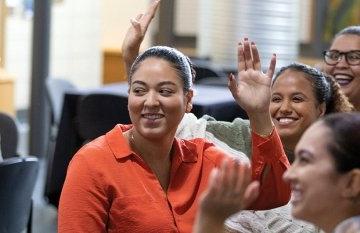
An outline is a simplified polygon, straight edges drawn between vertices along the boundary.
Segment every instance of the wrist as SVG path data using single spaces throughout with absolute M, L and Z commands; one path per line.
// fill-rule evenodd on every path
M 264 138 L 269 137 L 272 133 L 275 127 L 273 123 L 270 115 L 269 112 L 258 115 L 254 116 L 255 115 L 249 116 L 249 118 L 251 127 L 251 131 L 259 136 Z

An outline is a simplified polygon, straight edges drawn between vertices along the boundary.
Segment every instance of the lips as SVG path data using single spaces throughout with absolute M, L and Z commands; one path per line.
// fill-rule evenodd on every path
M 345 86 L 349 84 L 350 84 L 353 79 L 354 78 L 350 75 L 346 74 L 334 74 L 335 81 L 336 80 L 339 84 L 341 86 Z
M 291 203 L 294 204 L 295 204 L 301 201 L 302 199 L 303 194 L 302 193 L 301 189 L 297 187 L 292 187 L 291 190 Z
M 142 114 L 142 117 L 149 120 L 156 120 L 164 117 L 164 116 L 163 114 L 153 113 L 144 113 L 146 114 Z
M 278 122 L 280 126 L 286 126 L 291 124 L 297 121 L 299 119 L 292 117 L 277 117 L 276 119 Z

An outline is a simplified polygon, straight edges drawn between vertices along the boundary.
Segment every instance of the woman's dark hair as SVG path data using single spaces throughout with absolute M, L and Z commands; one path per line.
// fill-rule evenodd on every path
M 306 78 L 312 83 L 314 93 L 318 103 L 320 104 L 325 103 L 326 107 L 325 115 L 326 114 L 338 112 L 348 112 L 353 111 L 354 108 L 347 98 L 342 92 L 338 83 L 334 79 L 334 78 L 310 66 L 304 64 L 298 63 L 293 63 L 281 68 L 274 77 L 272 81 L 272 87 L 279 76 L 287 70 L 291 70 L 299 72 L 304 73 Z
M 169 47 L 165 46 L 155 46 L 148 49 L 138 56 L 134 62 L 130 70 L 129 80 L 128 81 L 130 85 L 132 77 L 137 70 L 142 62 L 146 59 L 152 57 L 163 59 L 171 64 L 178 74 L 183 81 L 185 91 L 189 90 L 192 86 L 193 82 L 195 78 L 195 71 L 189 58 L 179 51 L 174 48 Z
M 331 132 L 332 140 L 327 146 L 330 153 L 333 157 L 335 161 L 336 170 L 341 173 L 345 173 L 351 170 L 356 168 L 360 168 L 360 112 L 353 112 L 351 113 L 340 113 L 330 114 L 324 117 L 320 120 Z

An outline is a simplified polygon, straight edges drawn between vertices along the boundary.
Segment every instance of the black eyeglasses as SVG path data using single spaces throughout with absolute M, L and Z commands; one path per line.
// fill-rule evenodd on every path
M 332 66 L 336 65 L 339 61 L 340 62 L 343 56 L 345 57 L 346 61 L 349 65 L 360 65 L 360 50 L 354 50 L 347 52 L 340 52 L 336 50 L 332 50 L 328 51 L 324 51 L 323 54 L 325 63 Z

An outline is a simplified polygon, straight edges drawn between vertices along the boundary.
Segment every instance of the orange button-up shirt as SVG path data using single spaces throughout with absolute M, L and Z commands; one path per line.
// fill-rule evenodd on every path
M 174 151 L 171 164 L 169 185 L 166 193 L 162 188 L 156 176 L 145 162 L 131 150 L 122 132 L 128 130 L 131 126 L 118 125 L 105 135 L 87 144 L 78 151 L 70 163 L 60 199 L 58 217 L 58 233 L 69 232 L 83 233 L 118 232 L 153 233 L 191 232 L 198 205 L 199 196 L 206 188 L 209 174 L 212 169 L 219 166 L 225 155 L 223 151 L 203 139 L 183 140 L 175 139 L 173 145 Z M 275 207 L 287 203 L 290 195 L 289 186 L 282 181 L 282 173 L 286 170 L 288 163 L 276 131 L 270 137 L 265 139 L 253 134 L 253 153 L 252 162 L 253 177 L 259 180 L 263 172 L 265 164 L 269 165 L 270 170 L 262 182 L 260 196 L 253 207 L 257 209 Z

